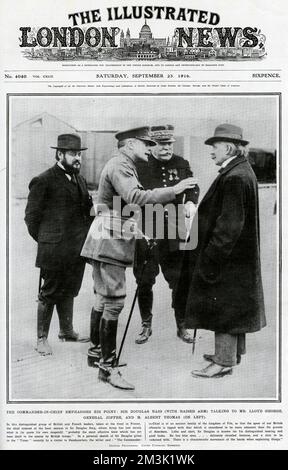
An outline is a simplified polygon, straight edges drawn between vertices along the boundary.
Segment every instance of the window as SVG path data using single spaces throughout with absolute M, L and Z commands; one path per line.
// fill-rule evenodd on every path
M 35 128 L 39 128 L 42 127 L 43 124 L 42 119 L 41 117 L 40 119 L 38 119 L 35 121 L 31 123 L 31 127 Z

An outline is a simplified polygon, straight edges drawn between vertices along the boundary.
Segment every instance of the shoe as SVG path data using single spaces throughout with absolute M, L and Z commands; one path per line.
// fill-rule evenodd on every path
M 191 343 L 195 342 L 195 341 L 193 337 L 187 330 L 188 329 L 182 328 L 178 328 L 177 331 L 177 337 L 181 339 L 183 341 L 187 343 Z
M 203 357 L 206 361 L 213 362 L 214 362 L 215 355 L 205 354 L 204 353 Z M 236 363 L 239 364 L 241 363 L 241 355 L 239 355 L 241 354 L 237 355 Z
M 71 333 L 66 333 L 60 332 L 58 336 L 59 339 L 64 342 L 78 342 L 85 343 L 90 341 L 90 338 L 86 336 L 81 337 L 80 335 L 73 330 Z
M 37 339 L 37 346 L 35 349 L 40 355 L 44 356 L 48 355 L 52 355 L 52 350 L 50 346 L 46 337 L 42 337 Z
M 218 378 L 223 377 L 226 375 L 231 375 L 233 371 L 234 370 L 230 367 L 224 367 L 220 365 L 213 363 L 211 363 L 205 368 L 201 370 L 193 370 L 191 373 L 193 377 L 199 378 Z
M 135 387 L 124 379 L 121 374 L 117 367 L 116 368 L 108 367 L 100 363 L 99 366 L 99 370 L 98 379 L 99 381 L 108 383 L 112 385 L 113 387 L 125 390 L 135 390 Z
M 149 338 L 152 334 L 152 329 L 149 327 L 144 326 L 142 329 L 142 330 L 138 336 L 135 341 L 136 344 L 142 344 L 147 342 Z

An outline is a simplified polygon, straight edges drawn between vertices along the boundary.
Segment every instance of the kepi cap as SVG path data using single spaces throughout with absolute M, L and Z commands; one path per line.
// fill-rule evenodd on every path
M 157 142 L 162 143 L 171 143 L 176 141 L 174 137 L 174 126 L 170 125 L 164 125 L 160 126 L 152 126 L 151 129 L 151 135 L 153 139 Z
M 206 145 L 213 145 L 214 142 L 221 141 L 237 143 L 239 143 L 243 145 L 247 145 L 249 142 L 243 139 L 243 131 L 240 127 L 230 124 L 225 123 L 227 124 L 222 124 L 216 127 L 213 137 L 208 138 L 205 142 Z
M 147 127 L 140 127 L 123 131 L 118 132 L 115 136 L 118 141 L 121 141 L 130 138 L 135 138 L 143 141 L 147 143 L 151 146 L 155 146 L 156 142 L 151 138 L 150 131 L 150 127 L 146 126 Z

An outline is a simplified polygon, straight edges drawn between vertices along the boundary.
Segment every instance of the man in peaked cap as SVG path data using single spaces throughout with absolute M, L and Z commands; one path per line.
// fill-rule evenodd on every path
M 133 236 L 126 236 L 124 232 L 135 233 L 131 217 L 123 215 L 128 203 L 140 208 L 146 204 L 165 203 L 172 201 L 181 193 L 195 184 L 193 178 L 188 178 L 177 183 L 174 187 L 158 188 L 151 190 L 145 190 L 139 181 L 136 166 L 138 161 L 146 161 L 150 154 L 150 149 L 157 144 L 151 139 L 149 127 L 141 127 L 117 133 L 118 149 L 117 155 L 110 159 L 103 169 L 99 183 L 98 198 L 98 207 L 102 208 L 92 224 L 82 250 L 81 255 L 92 260 L 95 298 L 95 302 L 91 315 L 91 340 L 93 345 L 88 352 L 88 364 L 95 367 L 99 367 L 99 380 L 110 384 L 115 387 L 126 390 L 133 390 L 134 386 L 123 378 L 116 362 L 116 343 L 118 319 L 123 308 L 126 294 L 125 269 L 133 264 L 135 240 Z M 120 199 L 120 211 L 115 202 L 115 197 Z M 120 227 L 120 230 L 114 230 L 110 227 Z
M 205 354 L 204 359 L 210 363 L 202 370 L 192 370 L 192 376 L 199 378 L 216 378 L 231 374 L 235 365 L 240 363 L 242 356 L 245 352 L 245 335 L 259 330 L 266 325 L 261 275 L 260 254 L 258 193 L 257 179 L 246 157 L 248 141 L 244 139 L 242 129 L 237 126 L 223 123 L 216 128 L 213 136 L 204 142 L 212 147 L 211 154 L 212 159 L 219 168 L 219 174 L 203 198 L 198 209 L 198 245 L 196 249 L 185 254 L 176 300 L 180 304 L 186 304 L 187 327 L 215 331 L 215 354 Z
M 145 241 L 137 240 L 135 256 L 134 272 L 139 288 L 138 301 L 142 324 L 142 329 L 135 342 L 141 344 L 147 342 L 152 333 L 152 325 L 153 289 L 160 267 L 172 293 L 173 299 L 179 275 L 181 263 L 181 253 L 179 249 L 180 240 L 178 230 L 175 239 L 169 239 L 168 223 L 174 222 L 177 229 L 180 222 L 177 218 L 172 222 L 168 209 L 164 213 L 164 234 L 163 239 L 157 241 L 157 245 L 151 254 L 143 276 L 141 267 L 145 258 Z M 146 190 L 158 187 L 171 188 L 180 181 L 193 175 L 188 161 L 173 153 L 174 129 L 172 125 L 151 127 L 151 134 L 157 145 L 153 148 L 147 162 L 138 166 L 139 179 Z M 195 212 L 199 194 L 199 187 L 195 184 L 193 188 L 189 189 L 174 199 L 173 204 L 176 210 L 181 206 L 185 211 L 186 216 L 192 218 Z M 191 343 L 194 339 L 185 327 L 185 309 L 175 308 L 175 316 L 178 338 L 187 343 Z
M 29 185 L 29 194 L 25 214 L 25 220 L 29 233 L 38 244 L 36 266 L 40 268 L 40 275 L 44 282 L 39 292 L 37 316 L 37 352 L 45 356 L 53 353 L 47 340 L 54 307 L 56 305 L 60 326 L 59 339 L 63 341 L 89 341 L 89 338 L 82 338 L 73 330 L 73 302 L 80 289 L 84 272 L 85 262 L 80 256 L 80 252 L 91 222 L 90 211 L 92 204 L 84 178 L 79 174 L 81 166 L 81 152 L 87 149 L 82 147 L 80 137 L 75 134 L 63 134 L 58 136 L 57 145 L 50 148 L 56 149 L 56 163 L 53 167 L 33 178 Z

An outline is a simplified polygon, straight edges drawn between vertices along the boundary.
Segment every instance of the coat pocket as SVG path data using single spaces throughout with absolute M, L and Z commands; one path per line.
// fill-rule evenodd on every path
M 210 285 L 215 284 L 221 281 L 222 275 L 222 266 L 220 265 L 215 263 L 211 260 L 204 254 L 203 254 L 198 265 L 198 274 L 201 281 Z
M 120 262 L 126 265 L 132 265 L 134 257 L 135 247 L 135 239 L 131 238 L 130 240 L 118 239 L 102 239 L 99 244 L 98 255 L 99 259 L 107 260 L 116 261 Z

